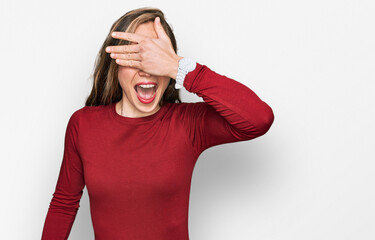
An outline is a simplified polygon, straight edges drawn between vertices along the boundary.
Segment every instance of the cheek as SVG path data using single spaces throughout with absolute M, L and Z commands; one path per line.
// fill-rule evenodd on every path
M 171 80 L 169 79 L 171 78 L 166 78 L 168 79 L 164 79 L 163 82 L 163 92 L 166 90 Z
M 128 88 L 125 86 L 130 86 L 133 78 L 137 71 L 136 69 L 128 67 L 120 66 L 119 65 L 118 76 L 119 82 L 122 88 L 124 89 Z

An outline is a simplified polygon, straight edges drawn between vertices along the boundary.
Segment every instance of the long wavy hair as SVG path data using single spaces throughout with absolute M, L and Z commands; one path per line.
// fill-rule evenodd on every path
M 107 105 L 122 99 L 122 89 L 119 83 L 118 76 L 118 65 L 105 50 L 107 46 L 124 45 L 128 45 L 132 42 L 126 40 L 111 38 L 111 33 L 115 31 L 129 32 L 134 33 L 136 29 L 140 24 L 155 20 L 156 17 L 160 17 L 160 22 L 171 41 L 174 50 L 177 55 L 177 46 L 175 37 L 172 29 L 166 21 L 164 14 L 159 8 L 144 7 L 129 11 L 114 22 L 97 56 L 95 63 L 93 74 L 90 78 L 93 77 L 93 86 L 91 92 L 86 101 L 85 106 L 92 106 Z M 176 103 L 181 103 L 179 92 L 179 89 L 175 89 L 176 80 L 171 78 L 171 80 L 164 93 L 159 103 L 160 108 L 165 102 Z

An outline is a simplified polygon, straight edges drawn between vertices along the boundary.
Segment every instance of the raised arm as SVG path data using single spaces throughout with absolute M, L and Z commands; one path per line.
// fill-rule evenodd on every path
M 85 185 L 82 162 L 77 149 L 78 125 L 78 111 L 72 114 L 67 125 L 65 136 L 64 150 L 62 163 L 54 194 L 49 206 L 48 212 L 46 217 L 42 234 L 42 240 L 64 240 L 68 238 L 79 207 L 79 204 L 83 191 Z
M 193 71 L 188 73 L 185 78 L 183 84 L 187 91 L 194 93 L 203 98 L 204 102 L 197 102 L 187 107 L 186 114 L 192 114 L 195 116 L 188 116 L 189 120 L 194 127 L 186 129 L 198 153 L 202 152 L 208 148 L 220 144 L 253 139 L 267 133 L 274 120 L 273 110 L 263 101 L 249 88 L 243 84 L 225 76 L 215 72 L 206 66 L 198 63 L 196 67 Z

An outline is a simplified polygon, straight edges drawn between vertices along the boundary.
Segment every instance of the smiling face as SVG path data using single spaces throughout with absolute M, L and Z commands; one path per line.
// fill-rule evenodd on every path
M 141 117 L 151 115 L 157 112 L 160 108 L 159 103 L 169 83 L 170 78 L 166 76 L 154 76 L 144 72 L 140 69 L 119 65 L 118 76 L 119 82 L 122 89 L 122 101 L 124 106 L 123 109 L 123 115 L 129 117 Z M 138 25 L 134 33 L 153 38 L 157 38 L 157 34 L 154 28 L 154 22 L 149 22 Z M 140 83 L 149 84 L 156 84 L 154 88 L 149 89 L 146 85 L 144 89 L 138 86 Z M 120 105 L 115 108 L 121 111 Z M 155 96 L 148 101 L 147 99 L 151 96 Z M 138 43 L 130 43 L 134 45 Z

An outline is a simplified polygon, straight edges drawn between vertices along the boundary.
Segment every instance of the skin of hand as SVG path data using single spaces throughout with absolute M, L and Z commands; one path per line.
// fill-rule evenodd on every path
M 115 58 L 117 64 L 130 67 L 137 68 L 149 74 L 157 76 L 167 76 L 173 79 L 176 79 L 178 68 L 178 61 L 184 57 L 179 56 L 175 53 L 171 42 L 160 22 L 160 18 L 156 16 L 154 23 L 154 27 L 157 34 L 157 38 L 152 38 L 133 33 L 121 32 L 114 32 L 110 35 L 114 38 L 126 40 L 133 42 L 129 45 L 109 46 L 106 48 L 106 52 L 110 53 L 111 58 Z

